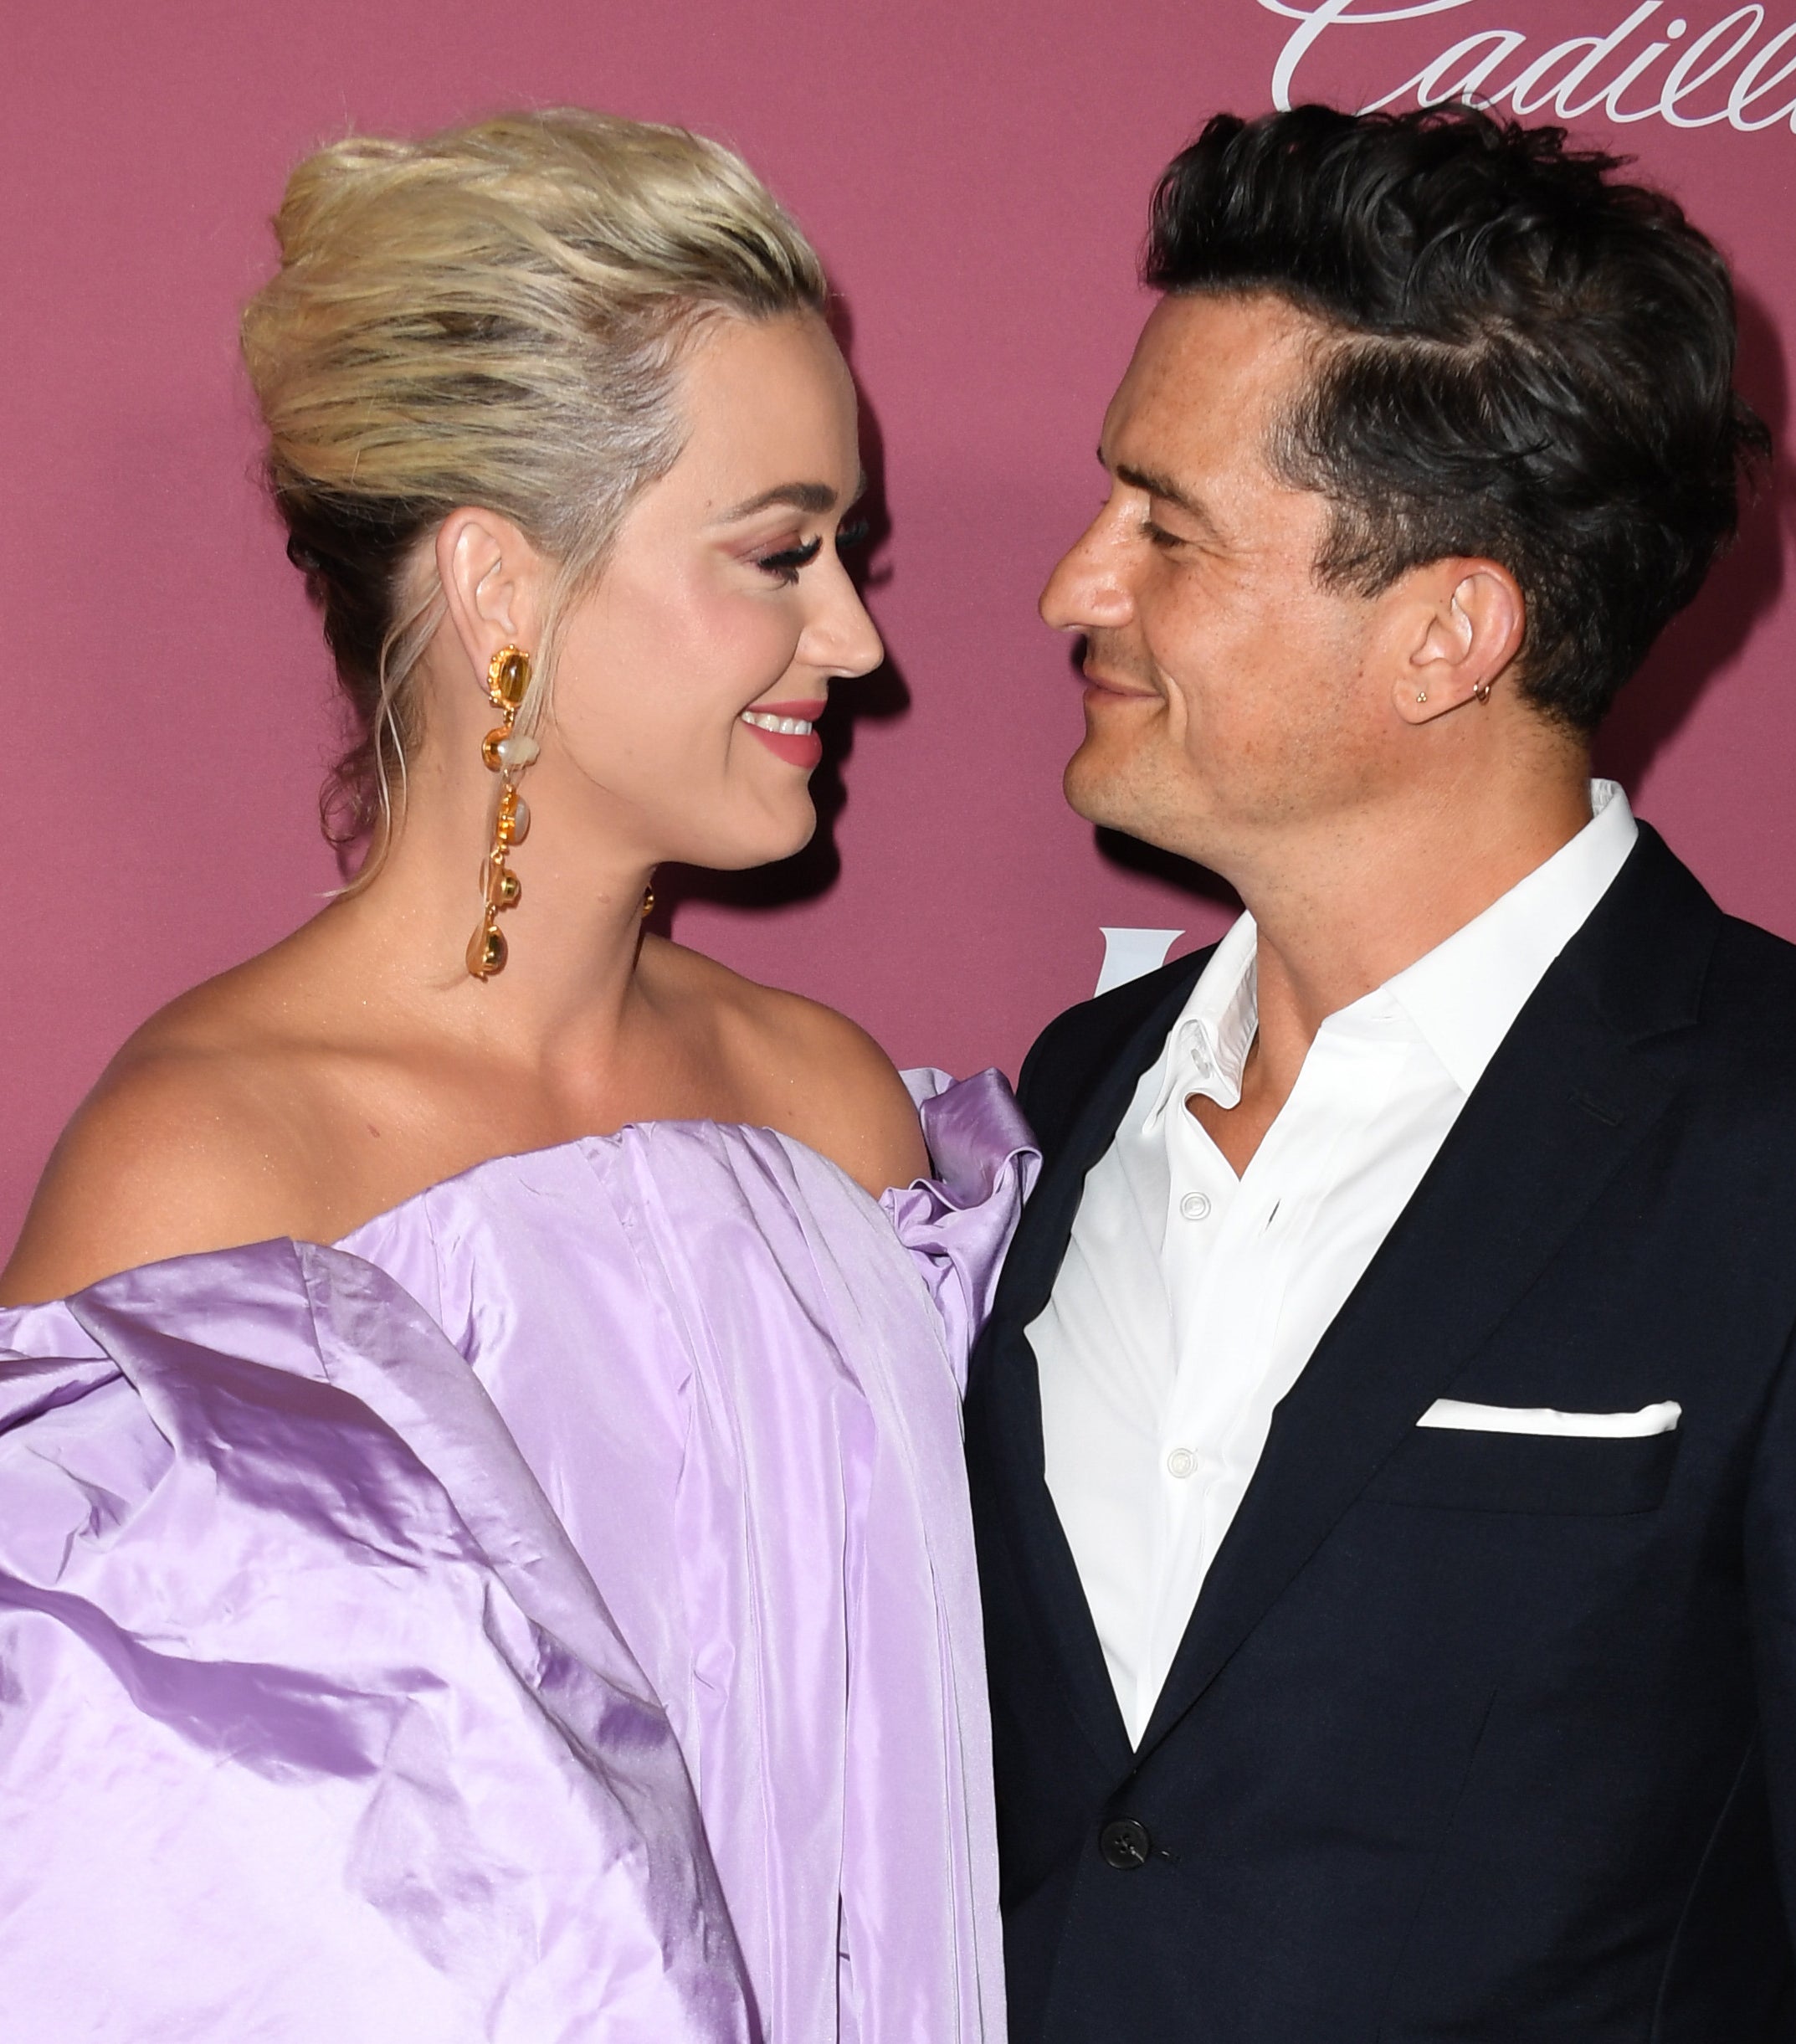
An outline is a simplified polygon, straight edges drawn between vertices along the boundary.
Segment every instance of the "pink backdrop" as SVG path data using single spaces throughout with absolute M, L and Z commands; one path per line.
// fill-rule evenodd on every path
M 416 131 L 504 105 L 574 101 L 695 126 L 740 146 L 815 234 L 852 312 L 854 362 L 875 422 L 891 527 L 873 602 L 894 660 L 839 724 L 824 840 L 788 873 L 689 893 L 673 911 L 681 938 L 853 1012 L 903 1061 L 1014 1068 L 1036 1026 L 1094 983 L 1105 926 L 1163 926 L 1207 942 L 1225 918 L 1220 896 L 1104 848 L 1060 804 L 1057 778 L 1080 722 L 1066 651 L 1034 617 L 1039 583 L 1097 500 L 1096 424 L 1143 311 L 1131 273 L 1154 173 L 1209 110 L 1270 105 L 1281 62 L 1296 95 L 1365 104 L 1434 67 L 1433 88 L 1507 89 L 1546 119 L 1556 90 L 1583 132 L 1619 143 L 1680 194 L 1734 256 L 1746 296 L 1745 384 L 1783 436 L 1796 294 L 1787 258 L 1796 170 L 1796 23 L 1790 3 L 1627 6 L 1626 0 L 1330 0 L 1306 23 L 1312 0 L 994 0 L 785 8 L 719 0 L 319 0 L 282 8 L 236 0 L 64 0 L 10 17 L 3 192 L 5 368 L 0 404 L 13 732 L 0 1238 L 9 1238 L 54 1132 L 128 1029 L 177 990 L 272 940 L 305 915 L 333 878 L 313 809 L 330 732 L 327 674 L 314 625 L 253 482 L 254 423 L 234 356 L 234 312 L 270 261 L 266 223 L 290 165 L 311 144 L 353 126 Z M 1789 784 L 1796 742 L 1783 496 L 1758 507 L 1738 551 L 1634 687 L 1604 743 L 1605 760 L 1727 906 L 1796 937 Z M 1557 40 L 1590 43 L 1535 66 Z

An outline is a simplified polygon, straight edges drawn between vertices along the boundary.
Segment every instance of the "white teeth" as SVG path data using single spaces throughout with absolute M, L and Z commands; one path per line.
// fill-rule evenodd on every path
M 783 718 L 767 713 L 746 710 L 741 715 L 742 721 L 756 727 L 779 735 L 809 735 L 814 728 L 811 721 L 791 717 Z

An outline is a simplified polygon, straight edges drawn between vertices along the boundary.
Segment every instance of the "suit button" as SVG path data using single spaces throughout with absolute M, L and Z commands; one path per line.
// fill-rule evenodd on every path
M 1101 1855 L 1107 1865 L 1118 1870 L 1130 1870 L 1145 1865 L 1152 1848 L 1151 1836 L 1145 1826 L 1133 1818 L 1113 1821 L 1102 1827 L 1098 1840 Z

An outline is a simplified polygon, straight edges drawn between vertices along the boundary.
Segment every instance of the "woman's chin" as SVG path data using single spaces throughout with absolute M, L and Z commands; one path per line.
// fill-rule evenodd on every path
M 669 855 L 674 862 L 720 871 L 745 871 L 779 863 L 804 850 L 816 834 L 818 819 L 808 799 L 800 814 L 763 819 L 730 844 L 713 840 L 706 848 Z

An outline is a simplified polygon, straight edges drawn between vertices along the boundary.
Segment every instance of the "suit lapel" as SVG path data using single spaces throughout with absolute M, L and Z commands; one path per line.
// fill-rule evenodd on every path
M 1209 954 L 1207 951 L 1184 961 L 1126 1035 L 1071 1122 L 1065 1140 L 1047 1163 L 1006 1260 L 991 1322 L 977 1364 L 972 1394 L 990 1403 L 986 1435 L 1002 1475 L 992 1497 L 1036 1625 L 1081 1727 L 1103 1760 L 1119 1769 L 1129 1762 L 1131 1747 L 1072 1554 L 1045 1482 L 1043 1426 L 1037 1364 L 1024 1330 L 1045 1305 L 1062 1262 L 1089 1170 L 1108 1148 L 1143 1072 L 1155 1062 Z
M 1205 1690 L 1428 1406 L 1445 1391 L 1535 1279 L 1665 1107 L 1694 1050 L 1690 1029 L 1720 914 L 1655 835 L 1643 827 L 1641 841 L 1599 908 L 1542 982 L 1483 1077 L 1415 1194 L 1277 1412 L 1260 1465 L 1206 1580 L 1142 1743 L 1143 1754 L 1162 1740 Z

